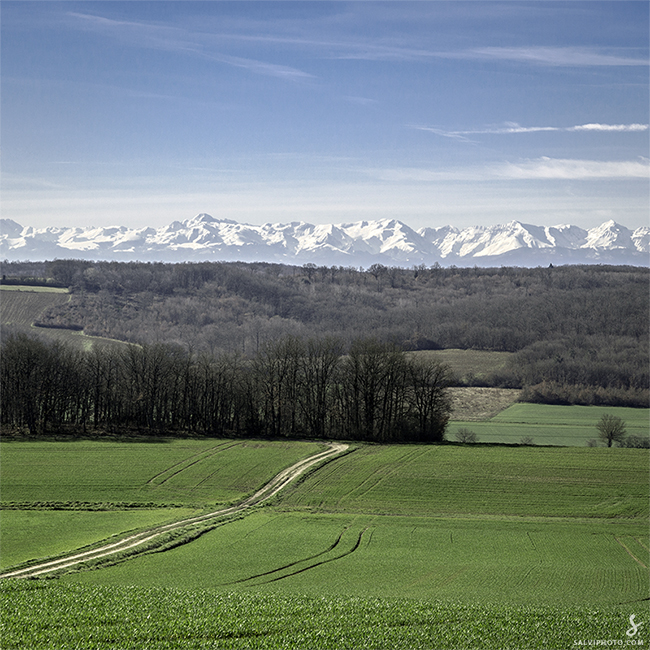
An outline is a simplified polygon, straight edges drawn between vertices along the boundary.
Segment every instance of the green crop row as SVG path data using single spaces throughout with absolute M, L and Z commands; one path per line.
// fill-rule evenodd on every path
M 559 608 L 551 606 L 504 606 L 494 603 L 476 604 L 362 597 L 285 595 L 250 593 L 219 593 L 209 590 L 190 591 L 169 589 L 95 587 L 60 585 L 40 582 L 5 582 L 0 588 L 1 630 L 4 650 L 39 650 L 69 648 L 77 650 L 102 650 L 146 648 L 150 650 L 231 649 L 257 648 L 261 650 L 307 648 L 316 650 L 375 649 L 450 650 L 479 648 L 483 650 L 576 648 L 598 640 L 622 645 L 628 642 L 647 643 L 647 630 L 641 626 L 633 638 L 625 634 L 631 629 L 630 616 L 634 614 L 637 622 L 648 621 L 647 606 L 631 605 L 609 608 Z
M 152 443 L 129 443 L 84 441 L 70 442 L 14 442 L 2 444 L 2 473 L 0 483 L 3 502 L 98 502 L 147 503 L 196 505 L 229 503 L 251 494 L 287 466 L 323 448 L 319 443 L 212 440 L 177 440 Z
M 287 505 L 327 511 L 373 514 L 418 515 L 460 515 L 584 517 L 627 517 L 646 521 L 648 516 L 648 450 L 638 449 L 509 447 L 499 446 L 429 446 L 405 445 L 401 446 L 363 446 L 352 453 L 332 461 L 309 480 L 289 488 L 281 501 Z
M 539 518 L 359 516 L 288 512 L 280 513 L 274 508 L 266 508 L 208 532 L 192 542 L 164 553 L 150 553 L 98 571 L 62 575 L 62 582 L 115 586 L 180 587 L 187 589 L 214 589 L 222 592 L 249 591 L 320 596 L 336 594 L 396 598 L 405 597 L 429 600 L 451 600 L 476 603 L 582 605 L 608 606 L 644 598 L 648 584 L 648 527 L 624 521 L 600 521 Z

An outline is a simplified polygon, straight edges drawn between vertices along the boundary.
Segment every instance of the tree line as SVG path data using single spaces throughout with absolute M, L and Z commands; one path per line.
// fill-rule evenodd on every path
M 452 376 L 447 366 L 435 360 L 414 358 L 393 344 L 371 339 L 358 339 L 345 350 L 342 341 L 333 338 L 307 339 L 288 337 L 264 344 L 255 356 L 191 354 L 181 347 L 168 344 L 131 345 L 121 349 L 95 346 L 91 351 L 80 351 L 59 342 L 48 343 L 19 333 L 3 340 L 0 362 L 0 378 L 3 388 L 1 418 L 3 428 L 41 436 L 58 432 L 141 432 L 157 435 L 177 433 L 229 437 L 308 438 L 347 439 L 382 442 L 438 442 L 443 440 L 451 409 L 447 390 Z
M 294 266 L 264 263 L 210 262 L 184 264 L 96 262 L 57 259 L 46 263 L 0 263 L 7 280 L 40 277 L 43 282 L 70 287 L 71 301 L 42 313 L 36 325 L 80 329 L 86 333 L 141 344 L 171 342 L 199 354 L 258 354 L 266 344 L 291 336 L 306 339 L 336 336 L 348 347 L 360 333 L 413 350 L 456 348 L 514 352 L 509 364 L 491 376 L 459 378 L 468 385 L 524 388 L 526 399 L 539 402 L 649 406 L 650 269 L 639 267 L 611 266 L 560 266 L 552 268 L 451 268 L 417 266 L 410 269 L 374 265 L 367 270 L 341 267 Z

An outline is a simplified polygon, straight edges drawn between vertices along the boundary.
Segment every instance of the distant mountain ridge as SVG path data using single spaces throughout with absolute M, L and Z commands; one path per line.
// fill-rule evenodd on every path
M 470 266 L 536 266 L 550 264 L 629 264 L 639 266 L 650 266 L 650 227 L 641 227 L 633 231 L 611 220 L 589 231 L 573 225 L 537 226 L 514 221 L 503 225 L 457 228 L 452 226 L 426 227 L 414 230 L 401 221 L 390 219 L 315 225 L 303 222 L 249 225 L 203 213 L 184 221 L 176 221 L 162 228 L 97 227 L 77 228 L 55 227 L 41 228 L 25 227 L 9 219 L 0 219 L 0 255 L 2 259 L 35 261 L 68 258 L 95 260 L 180 262 L 185 261 L 210 261 L 279 262 L 289 264 L 314 263 L 318 265 L 369 266 L 375 263 L 405 267 L 422 264 Z

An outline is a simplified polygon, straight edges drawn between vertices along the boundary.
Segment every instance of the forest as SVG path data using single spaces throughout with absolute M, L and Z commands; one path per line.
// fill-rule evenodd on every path
M 185 264 L 90 262 L 71 259 L 37 263 L 2 263 L 3 283 L 38 282 L 70 288 L 71 301 L 42 313 L 37 326 L 68 328 L 148 346 L 165 343 L 192 360 L 208 358 L 218 362 L 234 355 L 252 364 L 270 346 L 286 340 L 319 342 L 334 338 L 345 356 L 362 337 L 406 351 L 456 348 L 514 352 L 506 366 L 489 377 L 464 378 L 465 385 L 523 388 L 526 401 L 566 404 L 599 404 L 647 407 L 649 402 L 649 356 L 648 352 L 650 273 L 648 268 L 619 266 L 562 266 L 543 268 L 451 268 L 417 266 L 409 269 L 373 265 L 367 270 L 332 266 L 210 262 Z
M 21 334 L 4 339 L 0 364 L 0 378 L 3 388 L 2 426 L 7 430 L 28 430 L 31 435 L 65 432 L 111 432 L 144 431 L 150 434 L 177 432 L 213 436 L 280 438 L 338 438 L 382 442 L 441 442 L 451 409 L 446 389 L 451 381 L 448 367 L 438 361 L 408 356 L 398 346 L 369 339 L 356 340 L 344 357 L 341 343 L 335 339 L 307 340 L 290 337 L 267 343 L 253 357 L 192 355 L 176 345 L 156 344 L 79 351 L 58 342 L 46 343 Z

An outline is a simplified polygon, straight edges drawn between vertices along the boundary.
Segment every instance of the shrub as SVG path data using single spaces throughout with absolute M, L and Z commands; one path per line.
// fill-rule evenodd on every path
M 650 448 L 650 439 L 642 436 L 631 435 L 620 442 L 621 446 L 629 448 Z

